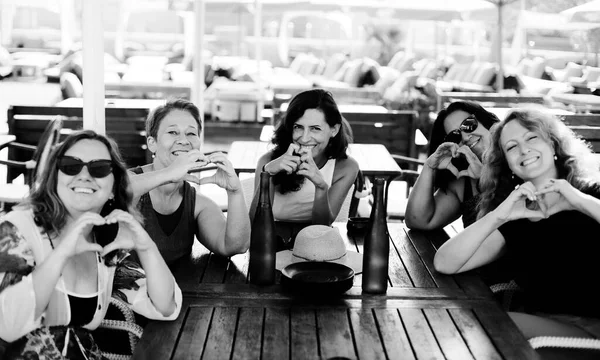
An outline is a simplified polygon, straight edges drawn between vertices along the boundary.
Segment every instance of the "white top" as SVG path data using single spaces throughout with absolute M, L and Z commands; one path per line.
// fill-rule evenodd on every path
M 315 193 L 315 186 L 310 180 L 306 179 L 299 190 L 282 194 L 275 190 L 272 210 L 275 220 L 281 221 L 308 222 L 312 220 L 312 211 Z M 329 159 L 323 167 L 319 169 L 326 183 L 331 187 L 336 161 L 335 159 Z

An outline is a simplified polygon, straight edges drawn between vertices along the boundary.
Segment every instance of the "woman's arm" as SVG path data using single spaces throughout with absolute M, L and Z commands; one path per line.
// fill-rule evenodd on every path
M 443 244 L 438 250 L 434 258 L 434 266 L 439 272 L 451 274 L 470 270 L 491 262 L 500 256 L 504 250 L 505 240 L 503 236 L 497 229 L 502 225 L 513 220 L 522 219 L 538 220 L 547 218 L 546 210 L 538 208 L 532 209 L 527 208 L 527 200 L 535 202 L 539 199 L 535 196 L 536 188 L 530 181 L 516 187 L 504 201 L 495 209 Z
M 348 156 L 348 159 L 336 161 L 332 185 L 328 186 L 325 182 L 324 186 L 315 186 L 315 193 L 312 211 L 312 220 L 313 224 L 321 224 L 330 225 L 336 218 L 349 191 L 356 179 L 359 170 L 358 163 L 352 158 Z
M 198 177 L 188 174 L 188 171 L 206 166 L 208 162 L 206 156 L 197 150 L 192 150 L 185 154 L 181 154 L 172 164 L 165 168 L 158 170 L 152 170 L 138 174 L 128 171 L 128 173 L 135 201 L 144 194 L 152 190 L 157 187 L 162 185 L 186 180 L 196 183 L 198 182 Z
M 197 194 L 196 203 L 198 214 L 196 218 L 197 226 L 197 237 L 201 243 L 214 253 L 224 256 L 231 256 L 236 254 L 243 253 L 249 248 L 250 236 L 250 222 L 243 194 L 240 189 L 238 194 L 232 195 L 228 193 L 228 213 L 226 218 L 218 206 L 212 199 L 201 194 Z
M 413 229 L 430 230 L 440 228 L 448 224 L 457 219 L 460 215 L 460 200 L 456 194 L 455 189 L 459 184 L 463 184 L 463 181 L 455 181 L 451 184 L 445 190 L 439 189 L 434 193 L 434 182 L 435 170 L 426 164 L 421 171 L 415 184 L 410 192 L 407 204 L 405 222 L 408 227 Z M 464 181 L 468 181 L 466 177 Z
M 164 317 L 171 317 L 178 308 L 175 281 L 171 272 L 160 253 L 155 243 L 142 226 L 130 213 L 120 210 L 114 210 L 105 218 L 107 224 L 119 224 L 119 230 L 114 241 L 105 246 L 102 250 L 102 255 L 105 256 L 114 250 L 118 249 L 135 250 L 140 260 L 141 265 L 146 275 L 146 282 L 147 294 L 155 309 Z M 134 309 L 139 305 L 134 302 Z M 141 298 L 145 298 L 142 294 Z
M 434 266 L 437 271 L 447 274 L 454 274 L 470 270 L 492 262 L 503 253 L 505 242 L 503 235 L 497 229 L 503 222 L 495 212 L 491 212 L 465 229 L 442 245 L 437 251 L 434 258 Z

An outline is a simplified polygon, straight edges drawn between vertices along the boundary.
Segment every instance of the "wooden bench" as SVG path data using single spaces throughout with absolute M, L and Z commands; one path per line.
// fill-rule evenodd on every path
M 569 115 L 564 115 L 563 120 L 573 131 L 579 135 L 589 143 L 590 143 L 594 152 L 600 153 L 600 114 L 573 114 Z
M 69 133 L 69 129 L 74 130 L 83 129 L 83 108 L 66 108 L 47 106 L 10 106 L 7 113 L 8 125 L 10 134 L 16 136 L 16 141 L 26 144 L 37 145 L 47 123 L 57 116 L 63 116 L 63 135 Z M 115 108 L 106 108 L 106 134 L 115 140 L 128 167 L 142 165 L 150 162 L 150 156 L 146 144 L 145 122 L 149 109 Z M 17 149 L 10 149 L 9 158 L 21 161 L 26 160 L 32 155 Z M 8 181 L 13 179 L 21 173 L 16 170 L 9 170 Z

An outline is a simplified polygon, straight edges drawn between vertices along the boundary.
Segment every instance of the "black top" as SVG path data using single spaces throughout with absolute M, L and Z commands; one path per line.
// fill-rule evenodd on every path
M 74 326 L 83 326 L 91 322 L 93 318 L 96 311 L 96 307 L 98 304 L 98 297 L 96 296 L 91 297 L 87 298 L 68 295 L 69 302 L 71 314 L 71 320 L 69 325 Z
M 170 265 L 179 259 L 191 253 L 195 235 L 196 225 L 196 221 L 194 215 L 196 196 L 196 191 L 189 183 L 184 182 L 183 187 L 182 202 L 178 208 L 174 213 L 165 215 L 158 214 L 154 209 L 149 193 L 143 194 L 139 200 L 138 207 L 144 218 L 144 227 L 157 246 L 166 263 Z M 143 173 L 141 166 L 131 169 L 134 173 L 139 174 Z M 133 260 L 137 257 L 134 255 Z
M 480 198 L 480 194 L 474 195 L 473 193 L 470 178 L 465 178 L 464 185 L 463 200 L 460 205 L 460 208 L 462 216 L 463 225 L 465 228 L 474 223 L 477 219 L 477 205 Z
M 499 229 L 505 239 L 508 253 L 510 254 L 515 272 L 515 281 L 525 292 L 525 310 L 562 314 L 568 314 L 600 318 L 600 296 L 596 291 L 598 272 L 598 257 L 600 253 L 600 242 L 597 237 L 600 232 L 600 225 L 597 221 L 578 211 L 564 211 L 537 222 L 521 219 L 504 224 Z M 600 187 L 599 184 L 580 190 L 600 199 Z

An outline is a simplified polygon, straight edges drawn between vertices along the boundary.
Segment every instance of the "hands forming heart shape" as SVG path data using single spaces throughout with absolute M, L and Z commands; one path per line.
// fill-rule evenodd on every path
M 575 209 L 574 204 L 581 193 L 565 180 L 561 179 L 549 179 L 536 188 L 531 182 L 527 182 L 521 185 L 518 185 L 505 202 L 511 199 L 512 205 L 509 210 L 511 213 L 507 216 L 512 219 L 523 218 L 527 218 L 531 220 L 538 220 L 547 218 L 559 212 L 569 210 Z

